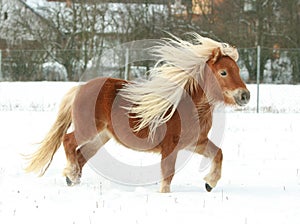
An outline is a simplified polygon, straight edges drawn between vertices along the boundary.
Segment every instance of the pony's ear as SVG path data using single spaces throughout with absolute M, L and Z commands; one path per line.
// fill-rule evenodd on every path
M 211 60 L 213 64 L 217 62 L 222 56 L 222 53 L 220 48 L 218 48 L 220 47 L 216 48 L 212 51 Z

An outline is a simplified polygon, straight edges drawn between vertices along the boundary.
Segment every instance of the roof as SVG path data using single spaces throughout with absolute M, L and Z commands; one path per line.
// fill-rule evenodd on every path
M 151 4 L 164 4 L 164 5 L 169 3 L 171 1 L 165 0 L 128 0 L 124 1 L 118 0 L 88 0 L 84 1 L 87 3 L 89 2 L 93 3 L 97 2 L 102 3 L 119 3 L 130 4 L 135 3 L 146 4 L 144 3 Z M 48 0 L 46 1 L 51 2 L 78 2 L 83 2 L 80 0 Z
M 112 32 L 123 33 L 124 31 L 124 24 L 122 24 L 122 18 L 125 14 L 120 14 L 120 12 L 126 12 L 129 8 L 132 11 L 136 11 L 136 8 L 142 5 L 137 3 L 145 2 L 146 1 L 136 0 L 123 1 L 111 0 L 100 0 L 99 3 L 99 10 L 101 7 L 101 5 L 106 4 L 105 10 L 106 10 L 104 19 L 100 14 L 94 27 L 98 32 L 105 33 L 114 33 Z M 53 26 L 53 22 L 52 24 L 49 19 L 48 23 L 47 21 L 51 16 L 51 10 L 44 10 L 49 8 L 53 9 L 62 10 L 66 12 L 70 10 L 66 7 L 61 7 L 61 2 L 65 2 L 65 0 L 24 0 L 25 2 L 38 16 L 42 16 L 46 21 L 43 21 L 49 26 Z M 150 0 L 147 2 L 160 2 L 160 4 L 149 4 L 147 10 L 149 10 L 149 13 L 156 12 L 163 12 L 165 6 L 161 3 L 167 0 L 159 1 Z M 92 1 L 92 0 L 85 1 L 83 2 L 76 0 L 76 2 L 81 2 L 82 4 L 86 4 L 85 10 L 89 10 L 90 6 L 88 2 L 95 4 L 96 0 Z M 64 13 L 65 20 L 67 18 L 66 15 L 69 15 L 71 20 L 72 13 Z M 64 33 L 68 33 L 62 26 L 60 32 Z M 105 24 L 105 28 L 103 31 L 103 24 Z M 117 1 L 119 3 L 113 3 Z M 130 5 L 127 3 L 131 3 Z
M 57 26 L 56 21 L 52 20 L 53 15 L 63 15 L 65 19 L 72 20 L 72 13 L 68 7 L 65 7 L 65 0 L 2 0 L 2 5 L 6 6 L 1 8 L 1 10 L 8 13 L 8 19 L 4 21 L 0 25 L 0 38 L 8 40 L 12 43 L 17 43 L 15 33 L 19 34 L 17 38 L 19 40 L 34 40 L 34 36 L 32 32 L 28 32 L 22 27 L 18 25 L 17 18 L 21 16 L 23 20 L 27 20 L 31 30 L 52 29 L 55 33 L 59 32 L 63 37 L 71 31 L 67 27 L 61 26 Z M 97 33 L 106 34 L 128 32 L 128 28 L 123 19 L 122 19 L 125 15 L 119 12 L 126 12 L 130 9 L 132 12 L 136 11 L 137 7 L 143 7 L 143 5 L 138 3 L 147 2 L 140 0 L 130 0 L 126 1 L 108 0 L 102 0 L 95 6 L 100 8 L 105 4 L 104 10 L 105 16 L 98 15 L 97 23 L 92 25 Z M 167 0 L 158 1 L 156 0 L 147 0 L 148 3 L 154 3 L 148 5 L 148 7 L 142 10 L 148 9 L 150 13 L 154 12 L 157 13 L 164 13 L 167 6 L 161 3 L 167 2 Z M 76 2 L 86 4 L 85 10 L 94 9 L 95 5 L 89 4 L 88 2 L 97 3 L 97 0 L 89 0 L 82 2 L 83 1 L 73 0 Z M 88 32 L 90 26 L 88 25 L 83 29 Z M 82 28 L 83 27 L 78 27 L 78 33 Z M 62 13 L 56 14 L 59 9 Z M 153 4 L 158 3 L 160 4 Z

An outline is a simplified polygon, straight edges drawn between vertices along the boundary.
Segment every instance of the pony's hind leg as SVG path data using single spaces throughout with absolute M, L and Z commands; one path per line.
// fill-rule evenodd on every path
M 170 153 L 171 152 L 166 152 L 162 151 L 161 165 L 162 179 L 160 191 L 162 193 L 168 193 L 170 192 L 170 188 L 171 182 L 175 173 L 175 165 L 177 157 L 178 151 L 174 151 Z
M 67 165 L 65 169 L 64 170 L 64 176 L 66 176 L 66 181 L 68 186 L 72 186 L 76 184 L 80 183 L 80 179 L 82 175 L 82 169 L 83 167 L 90 158 L 95 155 L 100 148 L 109 140 L 109 138 L 106 134 L 102 133 L 99 133 L 95 138 L 90 141 L 87 142 L 80 146 L 80 148 L 76 151 L 78 147 L 75 136 L 74 132 L 73 132 L 69 134 L 66 134 L 64 138 L 64 143 L 65 151 L 67 159 Z
M 208 139 L 205 139 L 205 140 L 200 143 L 202 144 L 197 145 L 195 152 L 205 156 L 206 157 L 210 159 L 211 159 L 211 165 L 210 172 L 203 178 L 206 182 L 205 186 L 207 191 L 210 192 L 217 184 L 217 183 L 221 177 L 222 163 L 223 157 L 222 150 L 219 148 L 213 143 Z
M 80 172 L 81 174 L 82 170 L 83 167 L 90 158 L 94 156 L 101 147 L 110 139 L 109 135 L 103 131 L 104 132 L 100 132 L 93 140 L 88 142 L 79 148 L 76 153 L 77 155 L 77 160 L 80 168 Z
M 78 147 L 74 133 L 75 132 L 72 132 L 64 135 L 63 142 L 67 161 L 67 164 L 62 174 L 66 177 L 66 181 L 69 187 L 70 186 L 80 183 L 80 176 L 81 176 L 80 172 L 80 168 L 77 160 L 76 151 L 77 147 Z

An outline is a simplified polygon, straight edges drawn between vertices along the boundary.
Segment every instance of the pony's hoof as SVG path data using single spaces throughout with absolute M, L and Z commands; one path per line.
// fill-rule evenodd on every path
M 160 192 L 161 193 L 170 193 L 170 186 L 163 186 L 165 187 L 161 187 Z
M 68 178 L 70 177 L 66 177 L 66 182 L 68 186 L 72 186 L 73 184 L 73 182 Z
M 73 186 L 79 184 L 80 184 L 80 179 L 79 178 L 74 180 L 71 180 L 67 175 L 66 178 L 66 182 L 68 186 Z
M 207 183 L 205 183 L 205 187 L 207 191 L 207 192 L 211 192 L 211 191 L 213 188 Z

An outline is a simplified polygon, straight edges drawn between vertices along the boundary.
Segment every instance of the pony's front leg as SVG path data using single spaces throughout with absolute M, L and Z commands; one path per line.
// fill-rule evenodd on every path
M 200 154 L 210 159 L 211 161 L 211 167 L 210 172 L 206 175 L 204 179 L 206 182 L 205 186 L 207 191 L 210 192 L 217 184 L 217 183 L 221 177 L 222 162 L 223 158 L 222 150 L 219 148 L 212 142 L 208 139 L 206 139 L 202 141 L 197 146 L 195 152 Z

